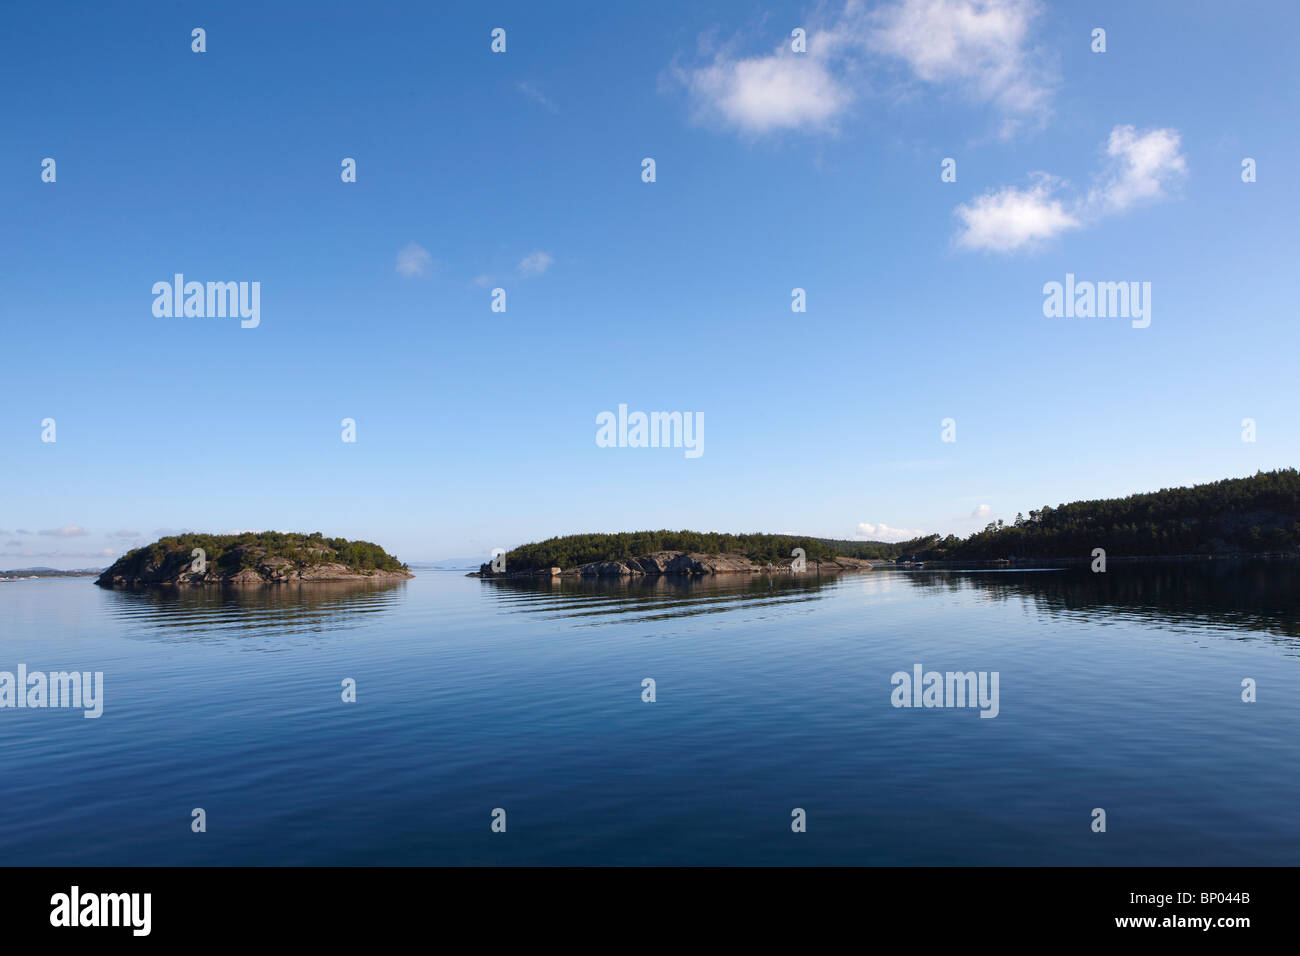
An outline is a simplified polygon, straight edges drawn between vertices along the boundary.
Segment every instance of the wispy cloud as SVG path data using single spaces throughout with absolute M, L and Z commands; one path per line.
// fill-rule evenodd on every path
M 517 267 L 518 274 L 524 277 L 535 277 L 544 274 L 554 262 L 553 256 L 543 251 L 535 251 L 523 256 Z
M 1118 125 L 1111 130 L 1106 147 L 1107 163 L 1089 192 L 1068 202 L 1056 195 L 1066 184 L 1043 172 L 1032 174 L 1033 183 L 1027 190 L 1009 186 L 988 192 L 954 210 L 962 225 L 955 242 L 960 248 L 1001 253 L 1033 248 L 1070 230 L 1083 228 L 1109 216 L 1122 213 L 1139 204 L 1164 198 L 1187 173 L 1187 163 L 1180 151 L 1181 138 L 1177 130 L 1166 128 L 1140 132 L 1132 125 Z
M 56 529 L 50 529 L 42 530 L 38 533 L 45 536 L 66 537 L 77 537 L 86 535 L 88 532 L 80 526 L 76 525 L 66 525 Z
M 930 84 L 951 85 L 977 101 L 994 104 L 1009 118 L 1002 131 L 1010 132 L 1023 117 L 1040 124 L 1047 115 L 1055 81 L 1042 53 L 1032 45 L 1031 31 L 1041 7 L 1037 0 L 906 0 L 881 7 L 866 18 L 871 25 L 868 42 L 872 49 L 904 62 L 916 78 Z
M 813 19 L 807 29 L 806 53 L 795 53 L 788 35 L 769 53 L 751 56 L 737 54 L 735 40 L 712 52 L 711 61 L 694 67 L 674 69 L 671 74 L 689 92 L 697 122 L 714 123 L 756 135 L 782 130 L 831 131 L 857 98 L 867 92 L 883 61 L 903 66 L 908 80 L 958 90 L 972 100 L 994 106 L 1005 116 L 1003 131 L 1008 133 L 1028 117 L 1040 126 L 1050 109 L 1054 80 L 1040 52 L 1032 45 L 1032 29 L 1040 7 L 1037 0 L 899 0 L 871 10 L 860 0 L 848 0 L 837 15 Z
M 1141 202 L 1162 199 L 1187 173 L 1187 163 L 1180 151 L 1181 139 L 1178 131 L 1171 128 L 1155 129 L 1140 133 L 1131 125 L 1120 125 L 1112 129 L 1107 144 L 1108 165 L 1097 186 L 1089 194 L 1086 205 L 1098 215 L 1124 212 Z
M 527 98 L 542 106 L 551 112 L 558 112 L 558 108 L 535 84 L 530 81 L 523 81 L 516 84 L 516 89 Z
M 426 249 L 414 242 L 410 242 L 398 252 L 396 260 L 396 271 L 400 274 L 407 277 L 419 277 L 429 273 L 433 265 L 433 259 L 430 253 Z
M 856 537 L 863 539 L 891 542 L 899 542 L 921 537 L 929 533 L 921 530 L 890 527 L 883 523 L 874 523 L 862 522 L 857 525 Z

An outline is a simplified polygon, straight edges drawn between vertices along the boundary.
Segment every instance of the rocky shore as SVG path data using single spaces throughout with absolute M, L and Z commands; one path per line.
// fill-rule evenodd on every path
M 504 571 L 494 571 L 490 563 L 482 564 L 478 572 L 471 572 L 466 576 L 486 578 L 544 578 L 557 577 L 614 578 L 648 576 L 684 576 L 720 574 L 822 574 L 872 570 L 873 565 L 870 561 L 846 557 L 823 561 L 807 560 L 804 571 L 795 571 L 789 562 L 780 565 L 755 562 L 742 554 L 711 554 L 675 551 L 662 551 L 643 556 L 617 560 L 594 562 L 568 569 L 554 568 L 511 570 L 508 565 Z
M 364 551 L 365 559 L 345 559 L 332 544 L 345 549 L 354 546 L 340 539 L 280 535 L 272 548 L 258 542 L 256 537 L 165 538 L 153 547 L 133 550 L 109 567 L 94 582 L 105 588 L 190 587 L 350 582 L 395 582 L 415 577 L 412 573 L 393 559 L 386 559 L 387 569 L 375 567 L 374 553 Z M 196 540 L 212 545 L 212 549 L 191 547 Z
M 210 568 L 202 573 L 190 570 L 187 562 L 185 570 L 177 571 L 165 568 L 148 569 L 143 573 L 130 576 L 107 570 L 94 582 L 99 586 L 114 588 L 131 588 L 161 586 L 252 585 L 290 583 L 320 583 L 366 581 L 395 581 L 413 578 L 413 574 L 406 571 L 358 570 L 336 563 L 326 563 L 304 568 L 296 568 L 284 559 L 271 559 L 254 567 L 231 572 L 219 572 Z

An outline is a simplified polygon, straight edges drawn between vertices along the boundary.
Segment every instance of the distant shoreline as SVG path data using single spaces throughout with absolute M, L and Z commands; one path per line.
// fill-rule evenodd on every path
M 98 577 L 104 569 L 81 569 L 63 570 L 47 568 L 31 568 L 24 569 L 0 570 L 0 580 L 22 580 L 40 578 L 71 577 Z

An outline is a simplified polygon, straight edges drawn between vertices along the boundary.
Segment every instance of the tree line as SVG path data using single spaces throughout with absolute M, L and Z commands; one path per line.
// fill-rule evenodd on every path
M 999 519 L 965 538 L 933 536 L 913 552 L 922 560 L 1085 557 L 1097 546 L 1111 554 L 1141 556 L 1281 552 L 1300 549 L 1300 472 L 1292 468 L 1257 473 L 1253 476 L 1136 494 L 1121 498 L 1079 501 L 1018 514 L 1010 524 Z
M 808 560 L 828 560 L 837 556 L 886 560 L 907 549 L 925 545 L 929 538 L 895 544 L 876 541 L 860 541 L 759 533 L 730 534 L 711 532 L 657 530 L 613 533 L 587 533 L 554 537 L 514 548 L 506 553 L 506 565 L 509 570 L 531 570 L 555 567 L 569 569 L 593 562 L 624 560 L 661 551 L 743 554 L 757 563 L 789 564 L 794 548 L 803 548 Z
M 233 572 L 245 568 L 253 568 L 268 557 L 283 557 L 301 568 L 336 562 L 353 569 L 394 571 L 407 569 L 405 565 L 372 542 L 325 537 L 319 531 L 309 534 L 266 531 L 226 535 L 189 533 L 161 538 L 149 545 L 130 551 L 113 566 L 133 571 L 149 565 L 160 566 L 169 554 L 181 553 L 187 560 L 196 548 L 203 549 L 208 566 L 222 572 Z

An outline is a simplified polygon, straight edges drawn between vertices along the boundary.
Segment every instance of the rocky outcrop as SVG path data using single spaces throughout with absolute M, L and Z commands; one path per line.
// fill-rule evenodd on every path
M 589 563 L 572 569 L 547 569 L 512 571 L 508 568 L 503 572 L 493 571 L 491 564 L 483 564 L 478 572 L 472 572 L 466 576 L 492 578 L 542 578 L 564 576 L 577 576 L 585 578 L 613 578 L 672 575 L 690 576 L 720 574 L 816 574 L 871 570 L 873 566 L 870 561 L 845 557 L 827 561 L 807 561 L 805 571 L 795 572 L 789 562 L 780 565 L 756 562 L 742 554 L 713 554 L 664 551 L 638 557 Z
M 301 565 L 281 556 L 263 557 L 236 569 L 221 571 L 209 565 L 202 571 L 194 571 L 191 557 L 183 552 L 167 552 L 160 561 L 151 560 L 128 568 L 122 560 L 104 571 L 95 583 L 100 586 L 114 588 L 226 585 L 257 585 L 287 583 L 314 583 L 368 581 L 395 581 L 415 577 L 407 570 L 392 571 L 353 568 L 339 562 L 325 561 Z

